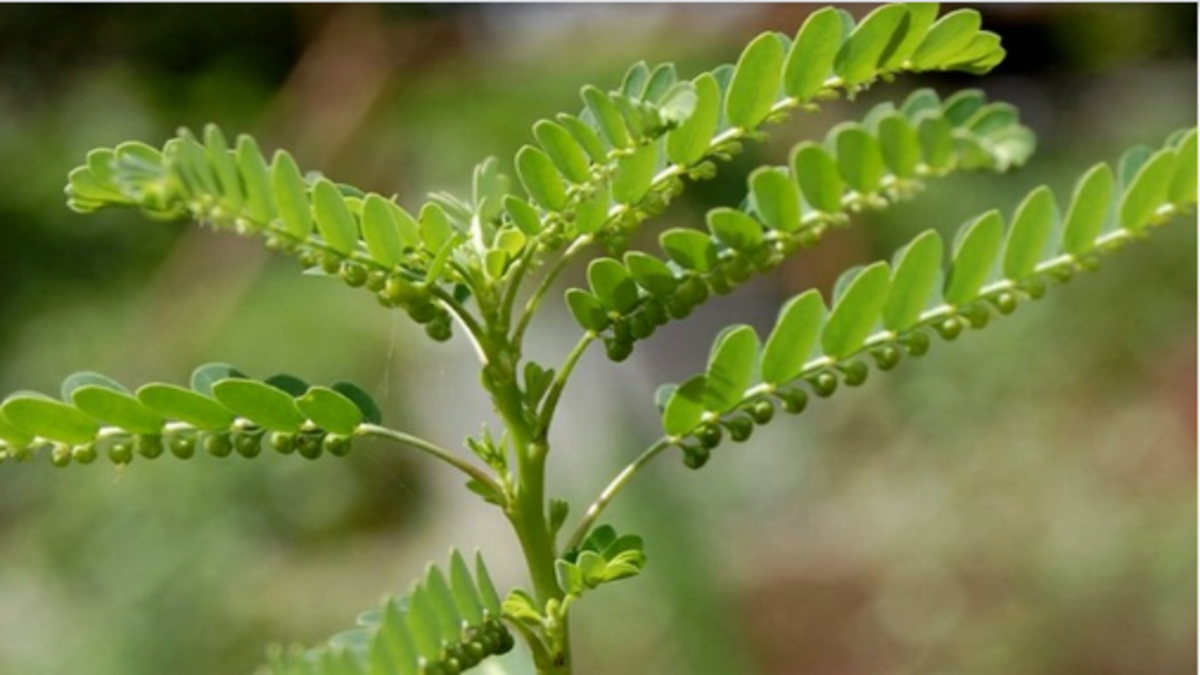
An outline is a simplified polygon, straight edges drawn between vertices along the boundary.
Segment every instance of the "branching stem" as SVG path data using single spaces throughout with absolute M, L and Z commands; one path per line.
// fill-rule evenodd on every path
M 404 445 L 425 453 L 442 461 L 461 471 L 473 479 L 480 482 L 499 493 L 503 490 L 492 476 L 482 469 L 445 449 L 427 440 L 385 427 L 372 424 L 363 424 L 358 427 L 357 435 L 380 438 Z
M 667 437 L 662 437 L 645 451 L 635 460 L 621 471 L 603 490 L 594 502 L 590 505 L 566 544 L 564 550 L 569 550 L 580 545 L 601 514 L 617 495 L 638 473 L 645 466 L 664 450 L 671 446 L 671 439 Z

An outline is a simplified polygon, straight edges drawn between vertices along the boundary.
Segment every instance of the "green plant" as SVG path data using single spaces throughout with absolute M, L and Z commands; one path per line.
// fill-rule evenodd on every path
M 683 319 L 715 293 L 725 293 L 849 221 L 850 213 L 913 197 L 925 182 L 956 170 L 1002 171 L 1025 162 L 1034 142 L 1013 108 L 968 90 L 944 99 L 926 90 L 832 130 L 824 141 L 799 143 L 786 167 L 760 167 L 751 173 L 746 202 L 709 211 L 705 227 L 662 232 L 658 251 L 627 250 L 636 231 L 691 183 L 702 183 L 723 161 L 784 116 L 909 70 L 988 71 L 1003 56 L 998 37 L 979 29 L 978 14 L 964 9 L 937 19 L 935 5 L 894 5 L 878 9 L 859 23 L 835 9 L 816 13 L 792 40 L 770 33 L 753 41 L 737 63 L 681 81 L 671 66 L 633 66 L 617 90 L 583 89 L 584 112 L 534 124 L 535 142 L 516 155 L 517 195 L 494 159 L 477 166 L 469 198 L 438 194 L 410 213 L 390 199 L 301 173 L 287 152 L 267 160 L 252 139 L 241 137 L 232 149 L 214 126 L 199 139 L 184 131 L 160 150 L 135 142 L 95 151 L 70 177 L 70 205 L 80 212 L 125 205 L 162 218 L 190 217 L 218 228 L 264 238 L 269 247 L 299 258 L 305 267 L 370 291 L 387 307 L 402 309 L 436 340 L 448 339 L 455 324 L 479 354 L 482 380 L 504 427 L 466 441 L 478 462 L 386 426 L 370 396 L 354 385 L 311 386 L 287 375 L 257 381 L 222 363 L 200 367 L 188 388 L 152 383 L 133 392 L 92 372 L 68 377 L 60 401 L 21 392 L 0 405 L 0 434 L 6 455 L 20 459 L 43 447 L 56 464 L 88 463 L 102 453 L 118 463 L 170 453 L 256 456 L 264 445 L 309 457 L 346 454 L 356 438 L 374 436 L 428 453 L 465 473 L 472 490 L 509 516 L 528 561 L 532 592 L 495 593 L 481 557 L 472 568 L 455 552 L 444 570 L 433 566 L 408 594 L 362 616 L 360 626 L 315 651 L 289 650 L 272 656 L 273 672 L 456 672 L 511 647 L 514 631 L 528 644 L 540 673 L 570 673 L 568 610 L 597 586 L 638 574 L 645 562 L 640 538 L 597 524 L 604 509 L 647 462 L 674 447 L 689 467 L 700 468 L 724 439 L 740 442 L 782 410 L 801 413 L 810 395 L 826 396 L 930 348 L 931 334 L 949 340 L 1041 294 L 1195 204 L 1195 130 L 1171 136 L 1160 150 L 1136 149 L 1113 169 L 1101 164 L 1084 174 L 1063 213 L 1049 189 L 1034 190 L 1009 221 L 991 211 L 963 227 L 943 272 L 944 242 L 932 231 L 916 238 L 893 259 L 847 272 L 828 303 L 812 290 L 789 302 L 765 340 L 747 326 L 730 327 L 716 339 L 705 372 L 660 392 L 664 436 L 611 482 L 569 529 L 567 502 L 551 498 L 544 481 L 551 429 L 561 396 L 582 353 L 599 341 L 612 360 L 621 360 L 665 322 Z M 524 355 L 525 335 L 565 267 L 597 246 L 605 251 L 587 265 L 587 286 L 566 291 L 566 305 L 585 333 L 557 368 Z

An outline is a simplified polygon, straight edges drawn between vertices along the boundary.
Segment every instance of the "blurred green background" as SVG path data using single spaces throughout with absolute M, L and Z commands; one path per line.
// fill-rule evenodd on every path
M 669 454 L 630 488 L 609 519 L 648 538 L 649 572 L 583 605 L 575 622 L 580 673 L 857 675 L 871 673 L 1073 674 L 1192 672 L 1196 667 L 1196 228 L 1181 221 L 1040 302 L 895 371 L 761 431 L 749 446 L 722 446 L 705 472 L 689 472 Z M 466 343 L 429 346 L 418 329 L 335 282 L 298 275 L 294 262 L 270 256 L 255 242 L 117 212 L 80 217 L 63 206 L 64 175 L 92 148 L 135 138 L 158 145 L 181 125 L 255 133 L 264 148 L 289 147 L 304 167 L 415 203 L 430 189 L 464 190 L 473 164 L 491 153 L 508 161 L 538 118 L 578 109 L 581 84 L 615 85 L 630 62 L 675 60 L 684 75 L 735 59 L 741 46 L 761 29 L 795 32 L 811 5 L 89 6 L 5 5 L 0 12 L 0 388 L 54 391 L 65 374 L 91 368 L 131 383 L 183 380 L 199 362 L 226 360 L 259 377 L 287 371 L 314 382 L 358 381 L 384 403 L 389 423 L 455 447 L 489 415 Z M 502 585 L 523 584 L 518 551 L 499 516 L 460 488 L 458 477 L 392 448 L 366 446 L 346 460 L 202 458 L 53 470 L 47 462 L 0 465 L 0 674 L 220 675 L 252 672 L 267 642 L 323 639 L 454 547 L 484 549 Z M 783 298 L 811 286 L 828 288 L 841 268 L 883 257 L 927 226 L 950 232 L 969 216 L 995 206 L 1009 213 L 1023 193 L 1044 182 L 1065 194 L 1081 171 L 1138 143 L 1157 145 L 1172 129 L 1197 124 L 1196 5 L 1020 5 L 984 7 L 985 26 L 1004 36 L 1010 59 L 989 77 L 908 78 L 794 121 L 674 207 L 664 223 L 697 224 L 707 206 L 741 199 L 747 167 L 784 158 L 789 145 L 922 85 L 947 93 L 970 85 L 1018 105 L 1042 143 L 1030 166 L 1008 177 L 962 176 L 936 184 L 918 201 L 860 221 L 763 281 L 654 336 L 627 363 L 609 366 L 598 352 L 585 358 L 557 429 L 552 485 L 580 511 L 609 476 L 656 437 L 653 389 L 701 368 L 711 338 L 723 323 L 745 320 L 765 329 Z M 542 318 L 533 353 L 556 362 L 575 339 L 573 324 L 556 305 Z

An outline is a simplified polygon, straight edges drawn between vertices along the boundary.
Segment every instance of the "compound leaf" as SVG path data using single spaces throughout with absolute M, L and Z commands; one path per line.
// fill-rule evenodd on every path
M 826 354 L 837 359 L 845 358 L 859 349 L 879 321 L 888 292 L 890 281 L 890 272 L 886 263 L 878 262 L 861 270 L 835 304 L 821 334 L 821 347 Z
M 681 437 L 693 430 L 701 422 L 705 409 L 706 383 L 704 375 L 697 375 L 678 386 L 668 400 L 664 409 L 662 418 L 665 432 L 670 436 Z
M 1156 153 L 1141 166 L 1128 186 L 1120 206 L 1120 224 L 1122 228 L 1133 231 L 1144 229 L 1152 220 L 1157 209 L 1167 201 L 1168 193 L 1174 173 L 1176 154 L 1175 149 L 1167 148 Z
M 34 393 L 17 393 L 6 398 L 0 408 L 4 416 L 12 425 L 22 432 L 52 440 L 71 444 L 86 443 L 94 439 L 100 424 L 88 415 L 68 404 Z
M 784 60 L 784 47 L 774 33 L 764 33 L 751 42 L 743 52 L 736 66 L 725 102 L 726 119 L 733 126 L 749 130 L 755 129 L 769 114 L 779 89 Z
M 883 325 L 885 329 L 896 332 L 907 330 L 917 323 L 922 311 L 928 306 L 931 296 L 935 292 L 942 265 L 943 247 L 941 238 L 936 231 L 930 230 L 920 235 L 898 254 L 887 299 L 883 313 Z
M 964 305 L 972 301 L 985 281 L 989 278 L 1003 242 L 1004 228 L 1002 217 L 998 211 L 993 210 L 981 216 L 960 232 L 956 245 L 944 296 L 947 302 L 956 306 Z
M 1041 259 L 1051 232 L 1057 221 L 1057 212 L 1053 195 L 1049 189 L 1043 186 L 1029 194 L 1016 211 L 1006 239 L 1002 273 L 1011 280 L 1020 279 L 1029 275 Z
M 212 387 L 213 395 L 221 404 L 257 425 L 273 431 L 290 432 L 298 432 L 304 423 L 305 419 L 298 409 L 294 398 L 281 390 L 264 383 L 246 379 L 227 379 L 215 383 Z
M 804 142 L 797 146 L 792 153 L 791 168 L 806 201 L 818 210 L 827 213 L 836 213 L 841 211 L 844 186 L 836 161 L 819 145 L 809 142 Z
M 1078 256 L 1084 255 L 1093 249 L 1095 240 L 1103 230 L 1112 202 L 1112 198 L 1115 187 L 1115 178 L 1111 168 L 1106 164 L 1098 164 L 1078 181 L 1064 222 L 1063 249 L 1067 253 Z
M 826 310 L 819 293 L 813 289 L 794 298 L 784 305 L 763 350 L 760 368 L 763 381 L 772 385 L 782 385 L 796 378 L 810 355 L 820 333 Z
M 307 392 L 296 400 L 296 404 L 301 413 L 318 427 L 337 434 L 351 435 L 363 421 L 363 413 L 355 403 L 344 395 L 330 388 L 315 386 L 309 388 Z
M 106 423 L 136 434 L 157 434 L 161 432 L 165 423 L 163 416 L 153 412 L 128 393 L 100 385 L 87 385 L 76 388 L 71 395 L 71 402 L 80 410 L 101 422 Z
M 869 82 L 875 78 L 879 64 L 908 11 L 905 6 L 897 4 L 882 5 L 873 11 L 860 22 L 843 45 L 835 57 L 834 70 L 849 88 Z
M 978 11 L 971 9 L 960 9 L 945 15 L 934 24 L 912 57 L 912 61 L 917 68 L 924 70 L 937 68 L 951 62 L 952 58 L 967 48 L 978 33 L 981 25 L 981 17 Z
M 756 210 L 758 214 L 769 227 L 785 232 L 792 232 L 801 228 L 801 208 L 800 195 L 797 185 L 786 172 L 767 167 L 762 167 L 751 173 L 749 180 Z
M 783 78 L 784 91 L 790 96 L 805 102 L 823 88 L 833 69 L 834 60 L 842 44 L 843 25 L 841 16 L 835 8 L 826 7 L 812 14 L 799 29 L 787 57 Z
M 723 414 L 734 408 L 741 400 L 745 391 L 753 381 L 759 358 L 760 344 L 758 336 L 752 327 L 744 325 L 727 328 L 717 339 L 711 353 L 705 376 L 705 390 L 704 401 L 706 409 Z
M 168 384 L 153 383 L 145 385 L 137 390 L 136 396 L 146 407 L 167 418 L 186 423 L 200 430 L 211 430 L 228 429 L 235 419 L 234 413 L 212 399 L 191 390 Z
M 315 217 L 317 228 L 327 245 L 339 254 L 349 256 L 357 247 L 359 230 L 355 216 L 351 213 L 339 189 L 329 179 L 319 178 L 312 185 L 313 212 Z
M 296 239 L 304 240 L 313 229 L 306 186 L 294 158 L 287 151 L 279 150 L 274 157 L 271 176 L 272 191 L 275 196 L 284 231 Z

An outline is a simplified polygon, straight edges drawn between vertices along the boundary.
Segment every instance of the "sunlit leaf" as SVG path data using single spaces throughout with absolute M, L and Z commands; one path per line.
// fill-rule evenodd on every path
M 941 273 L 943 250 L 942 240 L 936 231 L 928 230 L 916 238 L 897 256 L 889 292 L 883 312 L 883 327 L 897 333 L 911 328 L 917 321 L 921 313 L 929 304 L 930 298 L 934 294 Z
M 890 272 L 886 263 L 878 262 L 862 270 L 835 304 L 821 334 L 821 347 L 826 354 L 837 359 L 844 359 L 860 349 L 868 336 L 878 323 L 887 297 L 890 281 Z
M 990 277 L 1003 242 L 1004 232 L 1003 219 L 998 211 L 993 210 L 979 217 L 960 231 L 955 247 L 944 297 L 948 303 L 958 306 L 964 305 L 974 300 L 980 288 Z
M 1112 198 L 1115 186 L 1115 179 L 1111 168 L 1105 164 L 1098 164 L 1079 180 L 1076 185 L 1071 204 L 1064 221 L 1063 250 L 1073 255 L 1084 255 L 1093 249 L 1097 238 L 1102 232 L 1112 205 Z
M 306 419 L 299 411 L 294 398 L 280 390 L 264 383 L 246 379 L 227 379 L 215 383 L 212 388 L 214 397 L 224 406 L 257 425 L 273 431 L 290 432 L 298 432 Z
M 718 337 L 712 350 L 705 375 L 705 388 L 704 401 L 706 409 L 723 414 L 731 410 L 740 402 L 745 391 L 751 384 L 756 373 L 759 356 L 760 344 L 758 336 L 751 326 L 741 325 L 728 328 Z
M 813 350 L 822 326 L 826 310 L 819 293 L 813 289 L 792 299 L 781 309 L 774 328 L 767 340 L 762 355 L 760 367 L 762 378 L 767 384 L 780 385 L 789 382 L 798 376 Z
M 819 91 L 832 73 L 834 60 L 842 44 L 842 19 L 836 9 L 826 7 L 810 15 L 798 31 L 787 57 L 783 78 L 783 86 L 788 95 L 802 101 L 806 101 Z
M 810 142 L 806 142 L 796 146 L 792 154 L 791 167 L 806 201 L 818 210 L 828 213 L 839 212 L 842 208 L 842 197 L 844 186 L 835 160 L 820 146 Z
M 778 37 L 771 33 L 763 33 L 746 47 L 738 61 L 725 101 L 726 118 L 731 125 L 745 129 L 754 129 L 768 116 L 779 89 L 784 61 L 784 49 Z
M 1012 221 L 1006 241 L 1003 263 L 1003 274 L 1011 280 L 1019 280 L 1032 273 L 1043 256 L 1050 235 L 1057 222 L 1058 216 L 1053 194 L 1049 189 L 1043 186 L 1030 193 L 1017 209 Z
M 796 183 L 786 172 L 768 167 L 761 167 L 751 173 L 749 181 L 757 213 L 769 227 L 785 232 L 797 231 L 801 226 L 801 206 L 799 189 Z
M 1139 170 L 1129 185 L 1121 202 L 1119 214 L 1121 228 L 1133 231 L 1141 230 L 1151 223 L 1158 208 L 1166 203 L 1175 168 L 1176 154 L 1172 148 L 1161 150 L 1152 156 Z
M 358 240 L 358 225 L 354 216 L 347 207 L 345 201 L 337 187 L 330 181 L 324 178 L 319 178 L 312 185 L 312 194 L 313 210 L 318 230 L 328 246 L 342 255 L 349 255 L 356 249 Z

